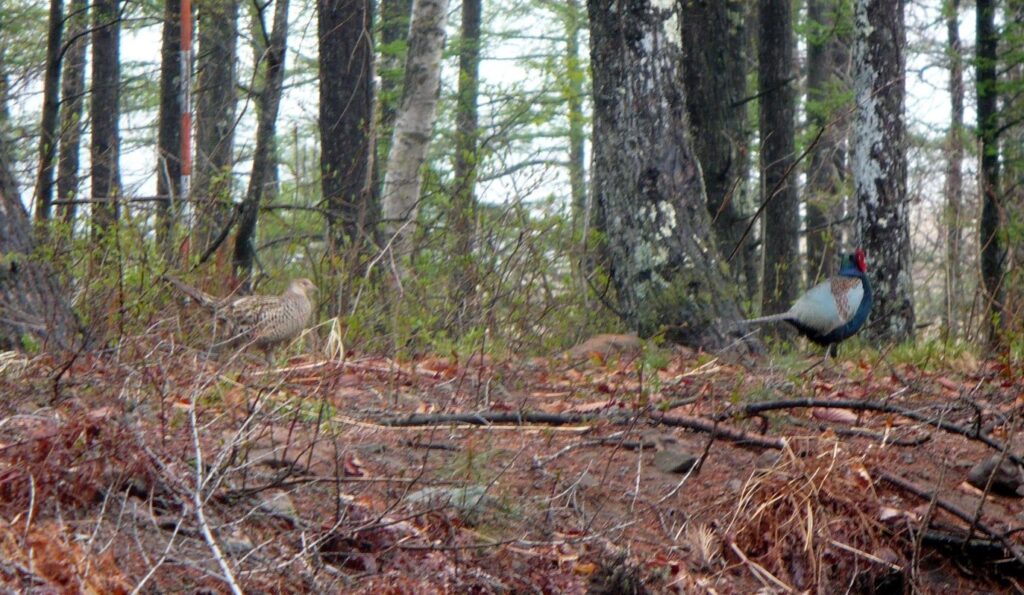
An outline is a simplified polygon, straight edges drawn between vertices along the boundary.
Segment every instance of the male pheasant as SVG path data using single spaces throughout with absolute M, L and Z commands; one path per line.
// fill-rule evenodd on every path
M 833 353 L 836 345 L 858 332 L 865 322 L 873 304 L 872 288 L 867 275 L 867 266 L 864 251 L 858 248 L 853 254 L 848 254 L 843 257 L 840 269 L 836 275 L 812 288 L 796 301 L 787 312 L 746 320 L 747 324 L 775 321 L 786 321 L 812 342 L 826 347 L 826 354 Z
M 165 279 L 179 290 L 213 313 L 217 320 L 223 324 L 228 337 L 221 344 L 253 346 L 263 351 L 268 363 L 272 363 L 272 352 L 278 345 L 294 340 L 306 327 L 313 310 L 310 294 L 318 288 L 307 278 L 294 279 L 283 293 L 275 296 L 259 295 L 219 299 L 186 284 L 171 275 L 165 275 Z

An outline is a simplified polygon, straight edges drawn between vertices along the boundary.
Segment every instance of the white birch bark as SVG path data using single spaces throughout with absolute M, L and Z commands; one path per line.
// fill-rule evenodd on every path
M 440 78 L 441 62 L 449 0 L 414 0 L 411 17 L 402 101 L 397 113 L 390 152 L 388 157 L 382 193 L 382 214 L 388 239 L 394 240 L 389 244 L 398 255 L 408 253 L 417 214 L 422 177 L 421 172 L 434 125 Z

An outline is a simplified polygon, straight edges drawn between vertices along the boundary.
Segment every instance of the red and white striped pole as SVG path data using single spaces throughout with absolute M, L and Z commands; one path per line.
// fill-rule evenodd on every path
M 190 181 L 192 170 L 191 136 L 192 132 L 191 93 L 192 35 L 192 21 L 191 0 L 181 0 L 180 6 L 181 38 L 180 66 L 181 70 L 180 85 L 181 113 L 180 129 L 181 191 L 182 201 L 188 200 L 190 193 Z

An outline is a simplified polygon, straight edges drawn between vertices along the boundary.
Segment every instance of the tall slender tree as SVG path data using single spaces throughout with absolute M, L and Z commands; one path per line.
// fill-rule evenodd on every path
M 275 143 L 276 125 L 283 87 L 287 41 L 288 0 L 275 0 L 272 30 L 268 33 L 261 10 L 257 15 L 257 35 L 261 36 L 266 49 L 263 56 L 265 64 L 262 85 L 257 94 L 258 117 L 253 165 L 247 192 L 241 208 L 238 230 L 235 238 L 233 263 L 237 274 L 246 279 L 250 276 L 256 254 L 254 241 L 260 204 L 265 194 L 273 194 L 272 187 L 276 185 Z
M 479 133 L 478 110 L 482 0 L 462 0 L 462 19 L 458 50 L 459 56 L 459 68 L 454 165 L 454 188 L 449 216 L 455 259 L 451 290 L 452 303 L 456 309 L 456 326 L 461 333 L 472 325 L 476 318 L 473 296 L 477 278 L 473 253 L 475 240 L 476 206 L 476 195 L 475 191 L 479 159 L 477 142 Z
M 41 118 L 36 186 L 36 220 L 45 221 L 50 220 L 53 200 L 54 172 L 54 164 L 59 135 L 58 128 L 60 81 L 64 21 L 63 0 L 50 0 L 49 20 L 48 24 L 46 64 L 44 77 L 42 114 Z
M 810 135 L 814 135 L 815 143 L 810 149 L 806 185 L 804 190 L 806 207 L 807 283 L 812 286 L 819 278 L 830 276 L 836 271 L 837 253 L 841 244 L 841 229 L 831 223 L 842 218 L 844 211 L 847 124 L 844 116 L 849 107 L 842 99 L 848 91 L 847 53 L 849 16 L 844 10 L 847 0 L 807 0 L 807 43 L 806 106 Z
M 793 52 L 795 44 L 792 23 L 792 9 L 790 0 L 759 0 L 758 75 L 760 97 L 761 181 L 763 201 L 767 201 L 764 222 L 764 265 L 762 307 L 765 312 L 780 312 L 786 310 L 798 296 L 801 272 L 798 238 L 799 210 L 796 177 L 793 167 L 795 160 L 795 84 Z
M 379 19 L 380 40 L 377 48 L 380 53 L 377 70 L 380 81 L 380 90 L 377 99 L 380 114 L 378 126 L 376 160 L 381 163 L 386 162 L 396 115 L 401 96 L 403 72 L 407 48 L 406 42 L 408 34 L 412 0 L 381 0 Z
M 376 197 L 373 153 L 375 148 L 372 126 L 374 105 L 372 24 L 373 20 L 372 2 L 368 0 L 318 0 L 320 106 L 319 119 L 321 149 L 320 162 L 322 192 L 327 211 L 327 231 L 330 255 L 335 258 L 339 268 L 351 277 L 359 277 L 363 271 L 360 258 L 366 249 L 378 211 Z M 347 298 L 344 293 L 332 298 L 332 308 L 337 315 L 346 309 Z
M 912 289 L 905 127 L 903 112 L 905 92 L 904 81 L 905 67 L 903 51 L 906 46 L 903 1 L 879 0 L 855 0 L 854 86 L 857 110 L 854 125 L 853 175 L 857 204 L 857 227 L 862 247 L 867 251 L 870 261 L 875 304 L 867 330 L 868 336 L 889 341 L 900 341 L 913 338 L 915 317 Z
M 166 261 L 170 262 L 173 256 L 174 205 L 183 199 L 181 195 L 181 117 L 182 105 L 180 89 L 181 79 L 181 66 L 180 49 L 181 39 L 181 0 L 165 0 L 163 18 L 160 78 L 160 93 L 158 119 L 157 160 L 156 174 L 158 199 L 156 228 L 157 244 Z
M 121 189 L 119 159 L 120 73 L 119 45 L 121 21 L 118 0 L 94 0 L 93 5 L 92 57 L 92 91 L 90 100 L 92 185 L 94 234 L 102 234 L 114 224 L 118 218 Z
M 221 237 L 231 218 L 232 169 L 234 164 L 234 134 L 236 125 L 237 79 L 236 69 L 238 26 L 238 0 L 197 0 L 198 46 L 197 60 L 195 165 L 192 197 L 196 204 L 196 242 L 202 253 L 207 252 L 217 238 Z
M 1005 321 L 1004 304 L 1004 284 L 1006 251 L 1003 230 L 1004 208 L 1000 184 L 1000 168 L 998 138 L 999 125 L 997 75 L 999 34 L 996 25 L 996 13 L 997 1 L 993 0 L 977 0 L 976 5 L 976 53 L 975 76 L 977 96 L 977 133 L 980 146 L 980 184 L 982 207 L 981 219 L 979 223 L 982 285 L 985 291 L 986 328 L 989 344 L 995 346 L 1001 339 L 1001 328 Z
M 965 98 L 963 50 L 959 34 L 959 0 L 950 0 L 944 7 L 947 33 L 947 56 L 949 68 L 950 124 L 947 134 L 947 160 L 944 190 L 946 199 L 945 222 L 946 256 L 945 263 L 945 305 L 943 313 L 944 336 L 954 338 L 958 335 L 961 286 L 962 281 L 961 266 L 963 184 L 962 171 L 964 155 L 964 106 Z
M 57 210 L 65 223 L 74 222 L 79 185 L 79 159 L 85 101 L 85 85 L 86 53 L 89 37 L 85 32 L 88 21 L 88 0 L 72 0 L 66 20 L 66 46 L 61 75 L 60 142 L 57 178 L 57 196 L 62 202 Z
M 408 55 L 406 60 L 402 102 L 398 111 L 382 190 L 383 214 L 388 242 L 399 256 L 405 256 L 411 249 L 411 240 L 417 218 L 422 178 L 421 168 L 425 160 L 436 114 L 436 106 L 440 83 L 440 73 L 448 6 L 448 0 L 414 0 L 411 18 Z
M 698 0 L 686 0 L 681 3 L 684 77 L 689 118 L 693 128 L 694 149 L 701 163 L 716 240 L 721 253 L 729 254 L 742 240 L 746 225 L 744 209 L 747 189 L 747 176 L 750 135 L 744 98 L 747 94 L 748 31 L 746 27 L 748 6 L 744 0 L 709 2 Z M 756 297 L 758 275 L 754 260 L 755 255 L 753 238 L 748 238 L 736 253 L 731 267 L 734 278 L 745 279 L 749 297 Z
M 615 0 L 588 0 L 594 103 L 594 151 L 593 188 L 599 223 L 603 228 L 619 312 L 629 326 L 647 337 L 663 329 L 671 340 L 710 348 L 728 345 L 728 327 L 740 314 L 731 293 L 725 270 L 712 237 L 702 176 L 691 143 L 682 78 L 680 33 L 676 6 L 642 0 L 626 3 Z

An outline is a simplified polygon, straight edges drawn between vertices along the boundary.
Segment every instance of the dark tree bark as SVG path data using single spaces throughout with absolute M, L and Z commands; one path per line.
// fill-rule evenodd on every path
M 39 143 L 35 201 L 37 221 L 44 222 L 50 220 L 53 200 L 54 172 L 54 163 L 58 138 L 58 125 L 62 40 L 64 25 L 63 0 L 50 0 L 47 45 L 46 66 L 44 75 L 43 98 Z
M 478 105 L 482 0 L 462 0 L 462 28 L 459 43 L 459 68 L 454 165 L 454 179 L 455 183 L 449 217 L 453 243 L 453 268 L 451 292 L 452 303 L 456 310 L 456 328 L 459 335 L 469 329 L 477 319 L 478 306 L 473 299 L 477 278 L 475 260 L 473 253 L 475 241 L 476 207 L 475 191 L 478 168 Z
M 953 0 L 946 6 L 947 44 L 947 55 L 949 62 L 950 126 L 947 135 L 947 166 L 945 184 L 946 210 L 944 221 L 946 232 L 945 305 L 943 316 L 944 335 L 948 341 L 958 335 L 961 298 L 961 240 L 963 190 L 962 167 L 964 156 L 964 106 L 965 96 L 963 59 L 961 53 L 963 49 L 959 34 L 959 0 Z
M 982 285 L 985 292 L 986 331 L 990 346 L 996 346 L 1001 340 L 1001 331 L 1005 322 L 1004 301 L 1004 281 L 1006 252 L 1005 241 L 1002 236 L 1004 211 L 1000 182 L 1000 166 L 997 134 L 999 125 L 997 78 L 997 53 L 999 36 L 995 22 L 996 0 L 978 0 L 976 4 L 976 58 L 975 75 L 977 94 L 977 133 L 981 151 L 980 166 L 980 185 L 982 197 L 982 211 L 979 223 Z
M 763 200 L 768 201 L 764 221 L 764 263 L 762 308 L 765 314 L 786 311 L 799 295 L 801 272 L 799 246 L 799 207 L 795 172 L 793 171 L 795 142 L 794 115 L 795 111 L 794 42 L 790 0 L 759 0 L 759 33 L 758 48 L 760 109 L 761 179 Z
M 120 64 L 119 57 L 120 17 L 118 0 L 94 0 L 93 5 L 92 62 L 92 93 L 90 103 L 90 118 L 92 125 L 91 147 L 93 214 L 93 235 L 102 235 L 118 220 L 121 189 L 119 169 Z
M 378 73 L 380 80 L 379 104 L 380 116 L 377 138 L 378 149 L 376 153 L 378 163 L 386 163 L 398 107 L 401 99 L 405 60 L 407 48 L 405 43 L 408 35 L 412 0 L 380 0 L 380 44 L 378 49 L 380 53 Z
M 195 168 L 191 192 L 197 207 L 197 245 L 204 254 L 228 224 L 231 214 L 233 147 L 237 96 L 236 89 L 236 72 L 238 23 L 238 0 L 197 0 L 198 46 L 197 58 Z
M 61 76 L 60 145 L 57 179 L 57 198 L 65 201 L 78 199 L 79 179 L 79 162 L 81 138 L 83 127 L 82 119 L 84 111 L 86 54 L 89 36 L 84 34 L 88 20 L 88 0 L 72 0 L 67 18 L 66 50 L 63 61 L 63 71 Z M 61 218 L 67 225 L 73 222 L 76 211 L 75 203 L 64 203 L 57 208 Z
M 844 1 L 830 0 L 807 0 L 808 39 L 807 62 L 807 112 L 811 135 L 821 133 L 816 144 L 810 150 L 805 191 L 807 256 L 806 278 L 808 287 L 836 272 L 842 240 L 841 229 L 831 223 L 842 218 L 844 213 L 843 184 L 846 168 L 846 149 L 847 127 L 842 115 L 847 109 L 846 105 L 836 105 L 835 96 L 847 89 L 848 79 L 846 68 L 847 58 L 845 33 L 848 25 L 848 14 L 843 14 Z
M 693 128 L 694 149 L 701 164 L 708 198 L 708 207 L 720 253 L 729 254 L 741 242 L 746 226 L 744 218 L 747 189 L 746 177 L 749 164 L 749 134 L 746 103 L 741 102 L 747 94 L 747 3 L 743 0 L 721 0 L 714 2 L 699 0 L 683 0 L 682 6 L 684 85 L 687 91 L 688 112 Z M 758 278 L 753 238 L 748 238 L 737 252 L 730 266 L 733 277 L 738 280 L 745 279 L 748 296 L 756 298 Z
M 676 10 L 654 6 L 647 1 L 588 0 L 594 103 L 594 147 L 593 192 L 607 241 L 607 249 L 619 310 L 628 325 L 647 337 L 665 328 L 668 339 L 705 348 L 721 348 L 730 342 L 726 328 L 740 316 L 712 236 L 700 166 L 691 147 L 680 61 L 681 53 Z
M 854 125 L 853 176 L 858 208 L 857 224 L 861 247 L 868 253 L 870 275 L 874 289 L 874 306 L 866 332 L 870 339 L 899 342 L 913 338 L 915 317 L 912 290 L 909 225 L 909 203 L 906 193 L 907 165 L 903 114 L 905 93 L 903 49 L 906 45 L 902 1 L 880 0 L 856 0 L 854 16 L 855 30 L 854 62 L 857 111 Z
M 181 117 L 182 105 L 180 89 L 181 81 L 181 57 L 180 53 L 181 35 L 180 0 L 165 0 L 161 53 L 160 96 L 159 102 L 157 153 L 158 158 L 156 175 L 158 196 L 156 230 L 157 244 L 166 262 L 171 262 L 174 257 L 174 232 L 176 204 L 184 198 L 181 194 Z
M 23 205 L 6 159 L 9 154 L 6 139 L 0 136 L 0 253 L 3 257 L 0 267 L 0 350 L 24 349 L 30 342 L 26 337 L 32 337 L 44 350 L 53 351 L 75 349 L 80 343 L 79 326 L 57 282 L 57 276 L 48 263 L 39 259 L 35 251 L 35 243 L 28 214 Z
M 322 193 L 326 204 L 329 248 L 330 253 L 345 260 L 342 270 L 351 277 L 361 276 L 359 255 L 365 250 L 378 216 L 376 197 L 373 153 L 375 144 L 373 136 L 373 86 L 372 3 L 368 0 L 318 0 L 320 102 L 321 172 Z M 332 303 L 335 315 L 345 310 L 346 296 L 338 296 Z
M 259 17 L 260 28 L 257 34 L 263 36 L 265 45 L 265 73 L 262 87 L 257 97 L 258 117 L 256 144 L 248 189 L 242 205 L 234 248 L 234 267 L 238 276 L 245 279 L 250 277 L 256 255 L 254 242 L 260 204 L 268 187 L 276 185 L 276 124 L 283 87 L 287 38 L 287 28 L 288 0 L 276 0 L 273 21 L 273 28 L 268 37 L 262 13 Z

